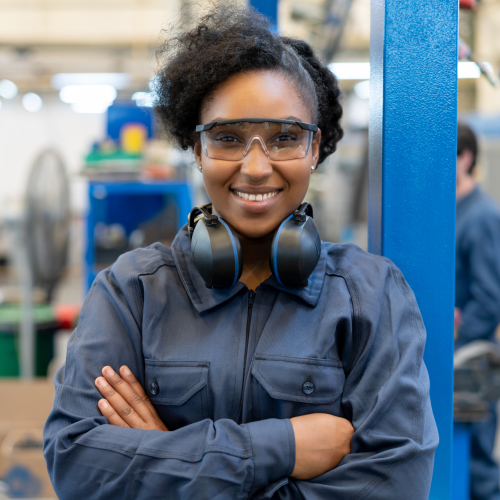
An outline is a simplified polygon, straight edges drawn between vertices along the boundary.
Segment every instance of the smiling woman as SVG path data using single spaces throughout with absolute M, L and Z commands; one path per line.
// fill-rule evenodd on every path
M 354 246 L 322 243 L 312 220 L 312 209 L 304 200 L 312 172 L 335 148 L 342 136 L 340 94 L 335 76 L 316 57 L 307 43 L 276 35 L 262 16 L 249 9 L 218 5 L 192 29 L 168 38 L 159 53 L 160 70 L 156 83 L 156 111 L 167 132 L 184 149 L 192 148 L 212 204 L 192 210 L 189 224 L 180 229 L 170 249 L 158 243 L 126 254 L 96 278 L 68 346 L 67 363 L 55 376 L 56 399 L 45 429 L 45 457 L 59 499 L 230 499 L 427 499 L 437 434 L 430 405 L 428 376 L 422 358 L 426 334 L 414 297 L 399 270 L 387 259 L 367 254 Z M 214 280 L 216 272 L 228 279 Z

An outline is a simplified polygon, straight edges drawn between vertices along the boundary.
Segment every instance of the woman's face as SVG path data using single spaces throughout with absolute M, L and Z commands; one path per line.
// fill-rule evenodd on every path
M 241 235 L 248 238 L 261 238 L 275 230 L 281 222 L 301 204 L 308 189 L 312 166 L 316 167 L 319 153 L 320 131 L 313 136 L 313 143 L 305 158 L 282 161 L 269 160 L 258 140 L 253 141 L 247 154 L 242 160 L 234 161 L 211 159 L 205 155 L 199 143 L 194 147 L 197 164 L 201 166 L 206 189 L 213 206 L 214 212 L 224 219 Z M 295 86 L 279 73 L 268 71 L 252 71 L 233 76 L 219 86 L 203 104 L 200 116 L 200 123 L 205 124 L 217 121 L 245 118 L 258 118 L 291 119 L 313 124 L 313 113 L 303 102 Z M 276 193 L 265 200 L 258 201 L 239 196 L 236 192 L 255 196 Z

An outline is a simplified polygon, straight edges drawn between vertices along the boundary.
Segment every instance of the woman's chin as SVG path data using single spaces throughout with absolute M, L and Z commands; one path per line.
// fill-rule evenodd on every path
M 269 225 L 268 223 L 264 226 L 257 223 L 239 224 L 231 225 L 236 231 L 241 238 L 249 240 L 253 240 L 272 239 L 277 228 L 281 222 L 281 220 L 274 225 Z

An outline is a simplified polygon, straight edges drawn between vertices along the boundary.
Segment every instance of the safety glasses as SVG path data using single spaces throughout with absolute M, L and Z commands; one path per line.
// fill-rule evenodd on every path
M 317 125 L 305 123 L 299 121 L 261 118 L 241 119 L 214 122 L 204 125 L 197 125 L 196 130 L 200 135 L 202 149 L 208 158 L 220 160 L 239 161 L 245 157 L 254 143 L 259 143 L 269 159 L 275 161 L 283 161 L 304 158 L 309 153 L 314 134 L 318 129 Z

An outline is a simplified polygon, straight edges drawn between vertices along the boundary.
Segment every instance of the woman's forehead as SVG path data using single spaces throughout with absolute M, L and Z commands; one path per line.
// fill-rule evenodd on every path
M 253 118 L 264 117 L 282 119 L 293 116 L 302 121 L 310 123 L 315 111 L 308 109 L 294 84 L 285 76 L 275 71 L 253 71 L 238 74 L 231 77 L 218 86 L 203 103 L 200 115 L 201 123 L 209 123 L 223 116 L 226 120 L 242 118 Z

